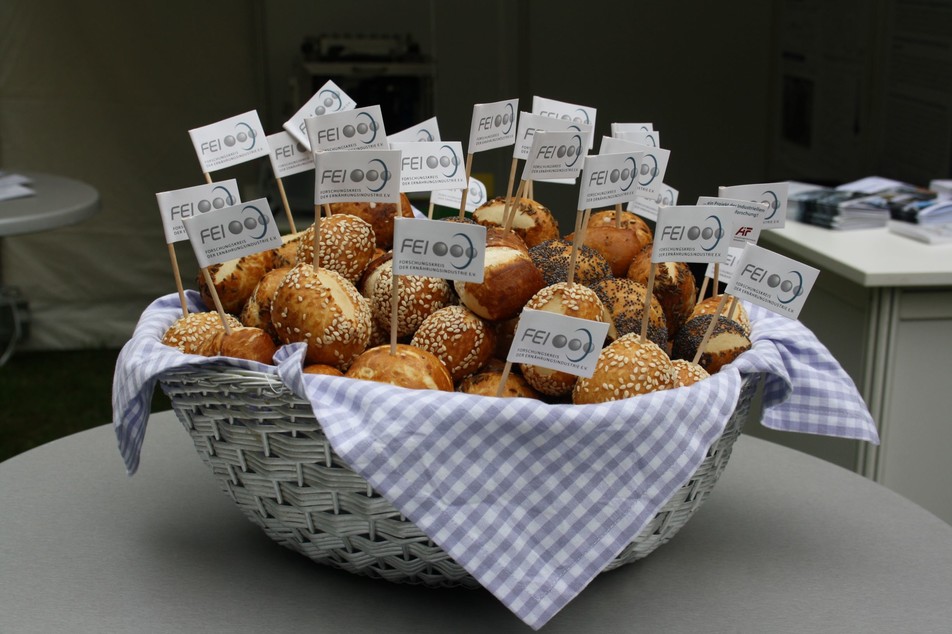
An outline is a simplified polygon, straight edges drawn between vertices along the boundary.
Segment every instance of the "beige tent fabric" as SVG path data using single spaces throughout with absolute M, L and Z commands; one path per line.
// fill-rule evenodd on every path
M 0 273 L 3 283 L 21 288 L 33 312 L 29 348 L 119 347 L 128 339 L 143 308 L 156 296 L 175 291 L 154 193 L 204 183 L 204 178 L 188 136 L 188 130 L 261 106 L 261 64 L 255 1 L 73 3 L 65 0 L 5 0 L 0 7 L 0 169 L 48 172 L 84 181 L 99 189 L 102 205 L 98 216 L 70 227 L 0 241 Z M 214 174 L 215 178 L 237 178 L 242 189 L 255 187 L 256 166 L 244 165 Z M 185 242 L 176 248 L 187 286 L 194 287 L 195 259 Z

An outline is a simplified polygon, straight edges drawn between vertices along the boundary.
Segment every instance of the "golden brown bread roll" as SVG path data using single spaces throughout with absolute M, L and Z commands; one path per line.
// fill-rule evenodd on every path
M 558 283 L 542 289 L 527 302 L 525 308 L 550 312 L 577 318 L 610 323 L 610 317 L 606 309 L 594 291 L 581 284 Z M 562 396 L 571 392 L 578 377 L 576 375 L 531 364 L 520 364 L 520 370 L 527 382 L 536 390 L 548 396 Z
M 299 242 L 305 234 L 305 231 L 299 231 L 292 234 L 287 234 L 282 236 L 282 246 L 275 250 L 274 255 L 273 268 L 289 268 L 297 264 L 297 255 Z
M 431 352 L 445 364 L 455 382 L 481 368 L 491 357 L 495 348 L 495 332 L 489 324 L 463 306 L 455 305 L 442 308 L 427 316 L 416 331 L 411 341 L 411 345 Z
M 710 377 L 710 374 L 701 366 L 685 359 L 672 359 L 671 363 L 677 373 L 677 379 L 674 387 L 684 387 L 689 386 Z
M 473 312 L 482 318 L 492 321 L 505 320 L 517 316 L 528 299 L 545 286 L 542 274 L 532 261 L 528 253 L 509 246 L 495 245 L 486 247 L 485 258 L 484 278 L 482 283 L 454 281 L 455 289 L 462 303 Z
M 618 337 L 632 333 L 640 334 L 644 312 L 647 289 L 645 285 L 626 278 L 606 278 L 591 286 L 610 314 Z M 663 308 L 653 294 L 649 303 L 649 315 L 646 334 L 649 339 L 663 348 L 667 346 L 668 336 Z
M 182 352 L 189 354 L 200 354 L 199 349 L 205 340 L 225 330 L 218 312 L 200 312 L 198 313 L 190 313 L 177 319 L 165 332 L 162 340 L 163 344 L 176 348 Z M 230 328 L 237 328 L 241 326 L 240 322 L 232 315 L 226 315 L 226 320 Z
M 413 218 L 414 214 L 409 200 L 405 194 L 400 193 L 400 204 L 389 203 L 354 202 L 334 203 L 330 205 L 332 215 L 343 214 L 352 215 L 361 218 L 372 227 L 376 244 L 380 249 L 389 250 L 393 244 L 394 219 L 398 216 L 402 217 Z
M 399 275 L 398 280 L 397 322 L 396 326 L 398 338 L 411 337 L 428 316 L 442 308 L 456 303 L 456 297 L 448 281 L 442 278 L 413 275 Z M 388 333 L 391 329 L 393 284 L 392 260 L 380 264 L 370 298 L 370 302 L 373 318 L 381 329 Z
M 540 270 L 547 286 L 568 280 L 572 251 L 572 243 L 567 240 L 555 239 L 538 244 L 528 250 L 533 262 Z M 576 256 L 574 282 L 589 286 L 604 278 L 612 276 L 611 267 L 602 255 L 590 247 L 583 245 Z
M 688 264 L 683 262 L 665 262 L 654 264 L 655 276 L 652 291 L 664 310 L 669 339 L 673 337 L 690 316 L 694 308 L 697 294 L 694 276 Z M 632 263 L 627 274 L 628 278 L 644 284 L 648 281 L 650 263 L 650 248 L 640 254 Z
M 222 356 L 250 360 L 269 365 L 273 365 L 273 356 L 277 349 L 276 345 L 270 334 L 257 327 L 239 327 L 232 329 L 230 334 L 223 330 L 206 339 L 200 347 L 199 353 L 205 356 Z
M 459 383 L 457 391 L 469 394 L 496 397 L 500 380 L 502 379 L 503 370 L 502 366 L 487 367 L 464 378 Z M 518 372 L 513 367 L 506 379 L 502 393 L 498 396 L 506 398 L 521 397 L 526 398 L 541 399 L 542 395 L 533 388 Z
M 275 250 L 268 250 L 208 266 L 208 272 L 224 311 L 228 313 L 239 314 L 258 282 L 265 273 L 273 268 Z M 214 301 L 203 274 L 199 272 L 197 282 L 200 294 L 206 306 L 214 306 Z
M 321 267 L 336 271 L 352 283 L 356 284 L 370 261 L 374 258 L 376 249 L 374 233 L 370 225 L 359 217 L 344 214 L 322 219 L 320 227 Z M 302 236 L 297 241 L 297 253 L 296 257 L 298 262 L 313 263 L 314 253 L 314 224 L 302 231 Z
M 751 342 L 738 323 L 724 319 L 718 319 L 711 336 L 706 344 L 698 362 L 709 374 L 714 374 L 742 353 L 751 347 Z M 681 328 L 673 340 L 672 357 L 693 360 L 713 317 L 710 313 L 693 317 Z
M 390 384 L 413 389 L 430 389 L 446 391 L 453 391 L 453 381 L 445 365 L 433 353 L 405 344 L 397 344 L 395 354 L 391 354 L 390 345 L 382 345 L 369 349 L 359 356 L 345 373 L 347 377 Z
M 628 334 L 611 343 L 602 350 L 593 375 L 591 378 L 580 377 L 571 395 L 574 404 L 588 404 L 619 400 L 650 392 L 669 389 L 675 386 L 677 378 L 676 372 L 667 354 L 657 345 L 634 334 Z
M 585 232 L 584 244 L 596 251 L 609 263 L 613 277 L 624 277 L 633 260 L 649 242 L 645 242 L 640 234 L 634 229 L 623 227 L 619 228 L 613 225 L 589 225 Z M 566 240 L 572 240 L 575 233 L 566 236 Z
M 265 330 L 273 339 L 278 337 L 271 321 L 271 302 L 274 292 L 290 270 L 290 267 L 283 267 L 269 271 L 263 276 L 242 309 L 239 319 L 244 326 L 255 327 Z
M 306 374 L 314 374 L 336 376 L 345 376 L 338 368 L 324 364 L 311 364 L 303 367 L 302 372 Z
M 559 230 L 557 222 L 549 209 L 537 201 L 525 198 L 513 201 L 512 205 L 515 209 L 511 230 L 521 238 L 529 248 L 546 241 L 554 239 L 559 237 Z M 503 216 L 506 201 L 505 197 L 498 197 L 488 201 L 474 211 L 472 215 L 474 221 L 481 225 L 489 227 L 503 227 L 505 220 Z
M 354 286 L 337 272 L 300 262 L 290 270 L 276 290 L 272 299 L 271 318 L 280 341 L 285 343 L 304 342 L 308 345 L 305 357 L 306 363 L 322 363 L 345 369 L 366 347 L 371 334 L 371 313 L 368 301 L 359 294 Z
M 721 319 L 729 319 L 737 323 L 748 337 L 751 335 L 751 326 L 749 316 L 742 303 L 733 296 L 729 295 L 721 314 Z M 707 298 L 696 304 L 689 319 L 703 314 L 714 314 L 723 295 L 716 295 Z M 731 314 L 732 308 L 736 303 L 736 307 Z
M 639 216 L 632 212 L 623 210 L 621 213 L 621 226 L 633 230 L 637 233 L 639 240 L 642 244 L 650 244 L 653 240 L 653 233 L 649 225 Z M 612 208 L 592 213 L 588 223 L 588 228 L 607 225 L 616 226 L 615 212 Z

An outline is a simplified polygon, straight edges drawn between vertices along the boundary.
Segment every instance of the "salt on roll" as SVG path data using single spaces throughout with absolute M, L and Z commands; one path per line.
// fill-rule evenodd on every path
M 454 305 L 442 308 L 427 316 L 413 336 L 411 345 L 429 351 L 440 359 L 446 366 L 455 382 L 476 371 L 488 362 L 494 351 L 496 340 L 495 332 L 489 324 L 463 306 Z
M 218 312 L 199 312 L 197 313 L 190 313 L 177 319 L 166 331 L 163 336 L 162 343 L 187 354 L 199 354 L 198 350 L 205 340 L 225 330 Z M 226 315 L 226 321 L 230 328 L 234 329 L 241 326 L 240 322 L 232 315 Z
M 581 405 L 619 400 L 656 391 L 669 389 L 676 386 L 677 374 L 668 356 L 660 347 L 636 334 L 628 334 L 611 343 L 602 350 L 595 368 L 594 374 L 590 378 L 580 377 L 575 386 L 572 395 L 573 403 Z
M 369 224 L 356 216 L 338 215 L 320 220 L 320 266 L 338 272 L 352 283 L 356 284 L 370 261 L 374 258 L 376 249 L 374 232 Z M 303 236 L 297 242 L 297 262 L 306 263 L 313 263 L 314 253 L 314 224 L 303 231 Z

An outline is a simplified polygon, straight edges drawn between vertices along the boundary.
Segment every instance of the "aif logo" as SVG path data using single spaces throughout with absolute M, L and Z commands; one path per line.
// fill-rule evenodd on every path
M 693 242 L 698 242 L 700 247 L 705 251 L 710 252 L 715 250 L 723 237 L 725 233 L 720 219 L 714 215 L 709 215 L 700 226 L 696 225 L 689 226 L 683 225 L 665 225 L 661 232 L 662 239 L 673 241 L 687 240 Z
M 442 172 L 445 177 L 450 178 L 454 177 L 458 171 L 461 161 L 455 150 L 449 145 L 444 144 L 439 151 L 439 155 L 431 155 L 426 157 L 420 156 L 406 156 L 402 158 L 402 169 L 411 171 L 424 169 L 424 167 L 433 170 L 439 168 L 443 168 Z
M 451 236 L 449 243 L 441 240 L 432 241 L 420 238 L 406 238 L 402 240 L 399 253 L 420 256 L 424 256 L 432 254 L 438 257 L 447 259 L 452 267 L 458 270 L 463 270 L 468 268 L 478 255 L 476 248 L 470 237 L 463 233 L 456 233 Z
M 801 273 L 795 270 L 791 270 L 784 275 L 769 272 L 768 270 L 755 264 L 748 263 L 741 272 L 741 276 L 745 276 L 756 282 L 764 284 L 771 289 L 775 289 L 774 293 L 778 302 L 782 304 L 788 304 L 794 301 L 802 294 L 804 279 Z
M 226 226 L 224 223 L 203 228 L 200 233 L 201 244 L 211 241 L 218 241 L 247 232 L 252 240 L 258 240 L 264 237 L 267 232 L 268 219 L 262 211 L 253 205 L 249 204 L 242 208 L 241 214 L 245 217 L 241 220 L 237 219 L 231 220 Z
M 659 174 L 659 170 L 657 158 L 652 154 L 645 154 L 643 158 L 643 162 L 640 167 L 639 173 L 641 177 L 638 182 L 641 186 L 649 186 Z
M 321 174 L 321 183 L 344 184 L 348 183 L 361 184 L 373 193 L 378 193 L 384 189 L 392 176 L 383 160 L 375 158 L 369 161 L 366 169 L 354 168 L 349 172 L 345 169 L 324 169 Z
M 521 340 L 530 342 L 534 346 L 547 348 L 573 363 L 580 363 L 595 350 L 593 334 L 586 328 L 579 328 L 566 333 L 534 328 L 525 328 Z
M 536 158 L 551 159 L 556 157 L 560 159 L 565 159 L 564 165 L 571 169 L 583 154 L 582 147 L 582 137 L 577 134 L 572 137 L 571 143 L 559 145 L 544 145 L 540 147 L 537 152 Z
M 238 146 L 238 150 L 249 151 L 255 147 L 256 141 L 256 135 L 252 126 L 243 122 L 235 123 L 234 134 L 229 134 L 220 139 L 212 139 L 202 142 L 200 150 L 202 154 L 211 153 L 215 153 Z
M 318 130 L 316 134 L 316 140 L 319 145 L 341 141 L 343 139 L 355 139 L 365 145 L 370 145 L 375 142 L 377 133 L 379 126 L 372 115 L 367 112 L 361 112 L 356 115 L 359 120 L 356 125 L 348 124 L 341 127 L 333 127 Z
M 324 89 L 318 92 L 319 103 L 314 107 L 314 115 L 323 115 L 329 113 L 338 112 L 341 110 L 343 103 L 339 93 L 330 89 Z
M 780 203 L 778 195 L 771 190 L 767 190 L 761 194 L 762 198 L 760 202 L 767 205 L 769 213 L 763 220 L 769 220 L 773 218 L 779 209 Z

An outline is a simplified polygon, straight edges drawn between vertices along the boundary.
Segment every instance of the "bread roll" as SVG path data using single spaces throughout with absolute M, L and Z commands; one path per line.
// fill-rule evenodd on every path
M 239 314 L 258 282 L 265 273 L 273 268 L 275 250 L 268 250 L 208 266 L 208 272 L 224 311 L 228 313 Z M 200 294 L 206 306 L 214 306 L 214 300 L 205 280 L 205 276 L 199 272 L 197 282 Z
M 610 314 L 618 337 L 631 333 L 640 334 L 643 318 L 647 289 L 645 285 L 626 278 L 606 278 L 591 286 Z M 658 300 L 652 295 L 649 304 L 649 315 L 646 333 L 647 337 L 662 348 L 667 346 L 668 336 L 664 313 Z
M 724 319 L 719 319 L 698 361 L 698 362 L 711 376 L 751 347 L 751 341 L 737 323 Z M 697 350 L 710 324 L 713 315 L 705 314 L 692 318 L 681 328 L 673 340 L 672 357 L 691 360 L 696 356 Z
M 482 318 L 493 321 L 505 320 L 516 316 L 522 309 L 528 299 L 545 286 L 542 274 L 532 261 L 528 253 L 511 247 L 501 246 L 487 246 L 485 256 L 484 280 L 480 283 L 472 282 L 454 281 L 454 285 L 462 303 L 473 312 Z
M 199 350 L 203 356 L 222 356 L 250 360 L 269 365 L 273 365 L 273 356 L 277 349 L 275 342 L 269 334 L 260 328 L 239 326 L 233 329 L 229 335 L 223 330 L 206 339 Z
M 710 377 L 710 374 L 701 366 L 685 359 L 672 359 L 672 364 L 677 374 L 677 379 L 674 387 L 684 387 L 689 386 Z
M 489 324 L 463 306 L 453 305 L 438 310 L 427 317 L 422 323 L 413 336 L 411 345 L 429 351 L 439 358 L 446 366 L 455 382 L 481 368 L 491 357 L 495 348 L 495 332 Z
M 624 227 L 619 228 L 613 225 L 589 225 L 585 232 L 584 244 L 598 252 L 609 264 L 614 277 L 624 277 L 633 260 L 649 242 L 646 242 L 636 230 Z M 575 234 L 571 234 L 565 238 L 571 241 Z
M 550 312 L 577 318 L 610 323 L 610 316 L 594 291 L 581 284 L 558 283 L 542 289 L 527 302 L 525 308 Z M 520 369 L 527 382 L 536 390 L 548 396 L 562 396 L 571 392 L 578 377 L 576 375 L 531 364 L 521 364 Z
M 272 300 L 272 321 L 279 338 L 283 343 L 304 342 L 308 345 L 305 357 L 306 363 L 323 363 L 344 370 L 365 349 L 371 335 L 371 313 L 368 301 L 359 294 L 354 286 L 337 272 L 301 263 L 291 269 L 274 293 Z
M 277 339 L 277 335 L 271 320 L 271 303 L 274 292 L 290 270 L 290 267 L 283 267 L 269 271 L 263 276 L 242 309 L 239 319 L 244 326 L 260 328 L 268 332 L 271 337 Z
M 332 366 L 324 364 L 311 364 L 303 367 L 302 372 L 305 374 L 312 374 L 336 376 L 344 376 L 340 370 Z
M 273 265 L 274 268 L 290 268 L 297 264 L 297 255 L 299 242 L 306 234 L 306 230 L 290 234 L 282 235 L 282 246 L 275 250 Z
M 501 367 L 487 367 L 462 379 L 458 386 L 457 391 L 469 394 L 496 397 L 503 371 Z M 508 375 L 502 393 L 498 396 L 507 398 L 520 397 L 526 398 L 541 399 L 542 395 L 538 392 L 516 371 L 511 371 Z
M 645 340 L 634 334 L 628 334 L 611 343 L 602 350 L 593 375 L 591 378 L 580 377 L 572 393 L 574 404 L 588 404 L 619 400 L 646 393 L 669 389 L 675 386 L 677 378 L 676 372 L 667 354 L 653 342 Z
M 218 312 L 200 312 L 198 313 L 191 313 L 179 318 L 168 328 L 163 337 L 162 343 L 175 348 L 187 354 L 200 354 L 199 349 L 205 340 L 225 330 Z M 238 328 L 242 325 L 233 315 L 226 315 L 226 320 L 230 328 Z
M 739 325 L 747 336 L 749 337 L 751 333 L 751 326 L 749 316 L 742 303 L 733 296 L 729 295 L 721 314 L 721 319 L 729 319 Z M 714 314 L 723 295 L 716 295 L 711 297 L 706 298 L 696 305 L 688 319 L 704 314 Z M 731 315 L 732 308 L 736 303 L 736 308 L 733 309 L 733 314 Z
M 621 213 L 621 226 L 635 231 L 638 236 L 639 240 L 642 244 L 650 244 L 653 240 L 653 232 L 649 225 L 639 216 L 632 212 L 623 210 Z M 597 211 L 591 214 L 588 224 L 589 229 L 598 226 L 616 226 L 616 215 L 613 209 Z
M 369 224 L 358 217 L 350 215 L 337 215 L 329 218 L 322 218 L 320 228 L 320 245 L 321 249 L 320 266 L 327 269 L 336 271 L 352 283 L 356 284 L 370 261 L 374 258 L 376 246 L 373 230 Z M 314 224 L 303 231 L 301 237 L 297 242 L 297 262 L 313 263 L 314 253 Z
M 330 205 L 332 215 L 345 214 L 359 217 L 372 227 L 376 244 L 380 249 L 389 250 L 393 244 L 393 234 L 394 220 L 397 216 L 410 218 L 414 217 L 411 203 L 405 194 L 400 193 L 400 204 L 388 203 L 354 202 L 334 203 Z
M 694 276 L 688 264 L 683 262 L 654 263 L 655 277 L 653 285 L 653 294 L 659 301 L 664 312 L 669 339 L 674 337 L 683 324 L 688 320 L 695 306 L 697 291 Z M 644 250 L 632 263 L 626 277 L 646 285 L 648 279 L 650 263 L 650 250 L 646 254 Z
M 358 357 L 344 375 L 351 378 L 385 383 L 413 389 L 430 389 L 446 391 L 453 391 L 453 383 L 450 375 L 444 364 L 433 353 L 405 344 L 396 344 L 396 354 L 391 354 L 389 344 L 370 348 Z
M 529 248 L 546 241 L 554 239 L 559 237 L 559 230 L 557 222 L 549 209 L 537 201 L 526 198 L 520 198 L 512 203 L 515 210 L 511 230 L 521 237 Z M 488 201 L 474 211 L 472 215 L 474 221 L 484 226 L 504 227 L 505 222 L 504 213 L 506 197 L 498 197 Z
M 529 254 L 533 262 L 540 270 L 547 286 L 568 280 L 572 251 L 572 243 L 566 240 L 554 239 L 542 243 L 530 248 Z M 611 267 L 601 254 L 590 247 L 583 245 L 578 251 L 576 257 L 574 281 L 584 285 L 591 286 L 600 280 L 612 276 Z
M 442 308 L 456 303 L 456 298 L 448 281 L 442 278 L 413 275 L 398 275 L 397 338 L 411 337 L 427 317 Z M 379 267 L 379 273 L 375 280 L 370 299 L 373 318 L 382 329 L 389 333 L 391 326 L 393 271 L 392 273 L 392 260 Z

